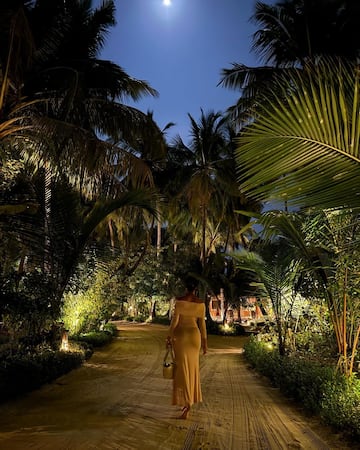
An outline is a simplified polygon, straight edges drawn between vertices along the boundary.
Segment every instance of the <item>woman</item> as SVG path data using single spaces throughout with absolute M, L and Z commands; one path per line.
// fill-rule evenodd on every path
M 170 327 L 169 334 L 167 338 L 167 345 L 172 345 L 175 356 L 175 373 L 173 383 L 173 389 L 172 404 L 183 406 L 181 419 L 186 419 L 193 404 L 202 401 L 202 395 L 200 382 L 199 359 L 200 347 L 205 355 L 207 351 L 207 337 L 205 321 L 205 305 L 203 301 L 196 296 L 194 292 L 196 288 L 195 280 L 189 279 L 186 283 L 187 294 L 176 299 L 175 308 Z

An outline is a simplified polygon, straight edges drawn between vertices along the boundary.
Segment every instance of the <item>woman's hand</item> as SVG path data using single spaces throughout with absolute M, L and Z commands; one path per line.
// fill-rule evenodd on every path
M 206 354 L 208 349 L 207 348 L 207 340 L 205 339 L 202 340 L 202 345 L 203 355 L 205 355 Z

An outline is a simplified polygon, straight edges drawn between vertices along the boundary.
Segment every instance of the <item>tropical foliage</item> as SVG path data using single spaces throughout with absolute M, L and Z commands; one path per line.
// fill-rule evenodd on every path
M 254 34 L 253 49 L 265 65 L 253 69 L 238 63 L 223 71 L 221 85 L 242 90 L 242 97 L 229 111 L 240 132 L 237 140 L 236 157 L 241 191 L 260 201 L 301 211 L 307 214 L 289 215 L 282 213 L 266 214 L 260 220 L 266 242 L 281 244 L 288 247 L 280 261 L 286 272 L 276 277 L 278 248 L 273 249 L 269 258 L 267 248 L 269 244 L 257 246 L 257 254 L 241 255 L 241 264 L 245 263 L 256 272 L 260 285 L 271 298 L 288 291 L 292 294 L 300 293 L 305 298 L 327 303 L 327 311 L 323 320 L 329 319 L 337 343 L 338 365 L 345 374 L 351 375 L 358 350 L 359 319 L 358 314 L 359 303 L 355 278 L 357 271 L 358 182 L 359 170 L 359 95 L 358 61 L 360 42 L 352 22 L 359 14 L 359 8 L 353 2 L 286 0 L 270 5 L 260 2 L 256 4 L 253 19 L 260 29 Z M 286 341 L 280 321 L 276 319 L 281 352 Z M 275 304 L 285 302 L 272 300 L 275 314 L 284 317 Z M 318 32 L 323 26 L 326 32 Z
M 44 284 L 48 278 L 53 281 L 58 306 L 64 290 L 96 228 L 109 214 L 122 208 L 144 208 L 154 216 L 153 193 L 147 190 L 151 185 L 151 170 L 136 153 L 136 145 L 140 146 L 150 136 L 158 136 L 157 153 L 164 150 L 162 135 L 150 116 L 122 103 L 126 98 L 139 99 L 142 95 L 157 94 L 147 83 L 130 77 L 118 65 L 97 58 L 109 28 L 114 25 L 115 6 L 113 1 L 106 1 L 94 10 L 90 1 L 55 1 L 50 8 L 46 2 L 2 2 L 2 32 L 5 44 L 1 54 L 1 120 L 3 133 L 0 141 L 3 161 L 1 171 L 1 233 L 8 246 L 3 248 L 3 262 L 1 272 L 4 278 L 17 273 L 20 279 L 35 271 L 42 270 Z M 2 306 L 9 309 L 9 286 L 6 282 L 3 287 Z
M 309 63 L 301 72 L 295 70 L 292 74 L 277 79 L 274 90 L 280 94 L 276 97 L 271 93 L 262 97 L 255 122 L 245 129 L 238 141 L 237 162 L 245 173 L 241 183 L 242 190 L 250 193 L 260 200 L 287 201 L 289 205 L 321 208 L 346 207 L 358 207 L 360 203 L 356 187 L 360 177 L 359 162 L 359 134 L 360 130 L 359 113 L 359 77 L 357 65 L 331 59 L 326 59 L 314 65 Z
M 281 378 L 281 369 L 290 372 L 286 357 L 319 358 L 343 372 L 350 381 L 357 368 L 360 327 L 359 281 L 359 136 L 359 42 L 355 28 L 360 12 L 356 2 L 287 0 L 270 5 L 257 1 L 254 18 L 260 28 L 254 37 L 254 48 L 265 65 L 252 69 L 238 63 L 223 72 L 222 86 L 241 89 L 243 95 L 229 113 L 200 110 L 199 120 L 189 114 L 190 140 L 186 142 L 179 136 L 167 144 L 166 133 L 172 122 L 160 131 L 151 112 L 145 113 L 127 105 L 125 101 L 158 94 L 147 82 L 130 77 L 119 65 L 99 58 L 109 30 L 115 23 L 115 1 L 106 0 L 94 8 L 91 0 L 17 1 L 4 0 L 0 7 L 0 128 L 0 315 L 10 335 L 1 350 L 10 353 L 16 348 L 24 353 L 58 348 L 61 319 L 71 334 L 85 333 L 95 343 L 104 340 L 97 332 L 112 318 L 143 320 L 169 317 L 172 297 L 182 292 L 181 280 L 189 273 L 200 281 L 200 294 L 206 302 L 222 290 L 226 304 L 240 305 L 241 296 L 253 295 L 271 300 L 273 319 L 262 338 L 280 351 L 261 363 L 274 369 L 273 378 Z M 304 374 L 304 389 L 310 387 L 315 396 L 307 401 L 316 406 L 325 377 L 331 392 L 331 383 L 317 367 Z M 279 204 L 296 212 L 273 211 L 260 214 L 264 203 Z M 297 396 L 301 390 L 294 381 L 288 391 Z M 326 414 L 335 416 L 329 402 Z
M 341 0 L 283 0 L 268 4 L 260 1 L 255 3 L 255 11 L 251 19 L 259 27 L 253 36 L 253 50 L 263 65 L 256 67 L 249 67 L 241 63 L 233 63 L 231 68 L 223 69 L 220 84 L 225 87 L 241 91 L 241 96 L 236 104 L 230 107 L 228 111 L 231 117 L 241 126 L 248 123 L 249 117 L 255 114 L 259 103 L 258 96 L 265 89 L 272 88 L 274 80 L 280 73 L 285 76 L 295 68 L 300 69 L 310 62 L 315 62 L 319 56 L 344 58 L 355 62 L 360 53 L 360 43 L 355 24 L 359 19 L 360 9 L 356 2 L 345 2 Z
M 298 296 L 319 304 L 323 303 L 327 306 L 328 316 L 324 313 L 322 318 L 324 322 L 329 318 L 337 345 L 337 350 L 333 349 L 329 351 L 338 355 L 338 366 L 344 374 L 350 376 L 353 371 L 359 342 L 360 324 L 360 303 L 358 299 L 357 262 L 359 237 L 357 215 L 344 211 L 335 210 L 308 214 L 276 212 L 265 213 L 259 220 L 264 228 L 263 237 L 268 244 L 261 247 L 262 259 L 258 254 L 248 253 L 234 255 L 235 260 L 245 268 L 256 272 L 258 279 L 258 287 L 271 299 L 276 321 L 280 354 L 285 355 L 287 346 L 291 348 L 290 342 L 285 342 L 288 337 L 287 330 L 292 328 L 291 321 L 295 316 L 294 305 Z

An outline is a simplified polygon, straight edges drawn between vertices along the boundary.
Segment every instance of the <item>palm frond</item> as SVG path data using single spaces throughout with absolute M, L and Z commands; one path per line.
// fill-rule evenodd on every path
M 244 173 L 240 180 L 243 192 L 249 192 L 260 200 L 287 200 L 291 205 L 322 207 L 327 208 L 349 206 L 360 206 L 360 193 L 358 187 L 360 180 L 360 139 L 360 116 L 359 71 L 354 65 L 327 58 L 315 65 L 308 65 L 303 72 L 293 71 L 288 73 L 288 78 L 280 77 L 270 96 L 262 97 L 258 116 L 255 122 L 247 128 L 238 140 L 237 157 L 238 168 Z
M 245 125 L 252 122 L 258 109 L 259 97 L 263 91 L 268 91 L 273 85 L 275 81 L 280 75 L 292 70 L 292 68 L 277 68 L 269 66 L 251 67 L 241 64 L 233 63 L 231 69 L 222 69 L 222 78 L 218 85 L 231 89 L 240 91 L 241 95 L 235 105 L 228 108 L 227 113 L 230 119 L 241 128 Z
M 130 206 L 144 209 L 156 218 L 158 214 L 155 205 L 155 201 L 156 197 L 154 191 L 134 190 L 119 195 L 117 199 L 111 200 L 99 199 L 85 219 L 81 232 L 81 240 L 84 244 L 90 235 L 99 224 L 103 220 L 111 213 L 119 209 Z

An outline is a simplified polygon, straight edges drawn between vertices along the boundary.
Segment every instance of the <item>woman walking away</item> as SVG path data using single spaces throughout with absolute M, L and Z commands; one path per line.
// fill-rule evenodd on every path
M 204 356 L 207 351 L 207 337 L 205 321 L 205 303 L 194 294 L 197 284 L 195 280 L 190 278 L 186 282 L 186 287 L 187 291 L 185 295 L 176 299 L 174 311 L 167 340 L 167 345 L 172 345 L 175 356 L 175 373 L 173 381 L 173 386 L 172 405 L 179 405 L 183 407 L 180 419 L 186 419 L 193 404 L 202 401 L 202 396 L 200 380 L 199 359 L 200 348 L 202 348 Z

